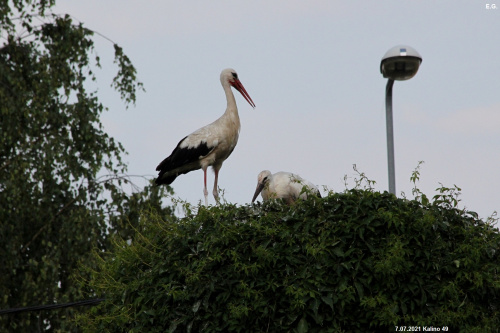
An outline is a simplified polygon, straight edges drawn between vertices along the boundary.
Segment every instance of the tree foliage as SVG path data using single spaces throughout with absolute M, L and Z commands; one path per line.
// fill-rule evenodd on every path
M 123 236 L 132 234 L 129 224 L 136 225 L 138 205 L 147 204 L 159 207 L 159 188 L 129 196 L 122 191 L 130 180 L 122 175 L 126 170 L 123 160 L 124 147 L 104 132 L 99 116 L 106 109 L 98 100 L 96 92 L 87 90 L 88 82 L 96 80 L 92 69 L 99 66 L 99 57 L 94 53 L 93 42 L 94 32 L 73 21 L 70 16 L 57 16 L 49 13 L 55 1 L 17 1 L 2 1 L 0 8 L 0 116 L 0 271 L 0 309 L 82 300 L 82 292 L 73 279 L 78 263 L 87 260 L 93 246 L 105 251 L 109 244 L 107 238 L 108 233 L 119 233 Z M 28 313 L 0 317 L 0 331 L 19 332 L 56 331 L 70 331 L 65 320 L 74 310 Z M 118 72 L 112 84 L 127 104 L 134 103 L 137 90 L 143 87 L 137 80 L 135 68 L 119 46 L 114 45 Z M 98 172 L 107 174 L 98 179 Z
M 129 332 L 394 332 L 396 325 L 447 328 L 451 332 L 496 332 L 500 326 L 500 294 L 499 259 L 500 233 L 489 223 L 478 219 L 475 213 L 456 208 L 453 189 L 443 188 L 431 201 L 420 193 L 419 200 L 400 199 L 391 194 L 356 189 L 330 194 L 325 198 L 311 198 L 290 207 L 274 202 L 253 206 L 236 206 L 228 204 L 210 208 L 198 207 L 198 211 L 180 220 L 151 213 L 144 214 L 138 229 L 140 236 L 130 245 L 118 238 L 113 251 L 103 255 L 96 253 L 97 266 L 87 266 L 93 278 L 85 283 L 107 300 L 78 318 L 84 331 Z

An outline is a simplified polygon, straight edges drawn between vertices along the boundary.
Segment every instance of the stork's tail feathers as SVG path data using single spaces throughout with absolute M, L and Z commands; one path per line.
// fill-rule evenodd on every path
M 155 179 L 155 184 L 159 186 L 160 185 L 164 184 L 166 185 L 170 185 L 177 177 L 177 175 L 171 175 L 173 176 L 163 177 L 159 176 L 159 177 Z

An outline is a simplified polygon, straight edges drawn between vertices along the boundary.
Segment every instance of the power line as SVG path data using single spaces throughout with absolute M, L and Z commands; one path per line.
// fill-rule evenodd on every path
M 99 298 L 97 299 L 92 299 L 74 302 L 68 303 L 59 304 L 43 305 L 34 306 L 19 308 L 0 310 L 0 315 L 16 313 L 31 311 L 50 310 L 54 309 L 79 306 L 84 306 L 88 305 L 92 306 L 96 305 L 105 300 L 104 298 Z

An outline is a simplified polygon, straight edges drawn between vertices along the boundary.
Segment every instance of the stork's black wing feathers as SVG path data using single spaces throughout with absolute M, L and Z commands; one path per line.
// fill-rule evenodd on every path
M 180 145 L 187 137 L 187 136 L 180 141 L 172 152 L 170 156 L 166 158 L 157 166 L 156 171 L 159 171 L 158 178 L 154 181 L 158 185 L 165 184 L 169 185 L 175 180 L 178 175 L 187 173 L 195 169 L 191 169 L 181 170 L 177 173 L 167 176 L 163 176 L 168 172 L 197 161 L 202 157 L 210 153 L 215 147 L 209 147 L 206 142 L 201 142 L 197 147 L 187 148 L 181 148 Z

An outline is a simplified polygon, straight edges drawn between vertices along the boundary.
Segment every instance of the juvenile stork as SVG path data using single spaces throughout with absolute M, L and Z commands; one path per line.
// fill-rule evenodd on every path
M 229 68 L 222 71 L 220 76 L 220 80 L 226 96 L 227 106 L 225 113 L 219 118 L 212 123 L 199 129 L 185 137 L 179 142 L 170 155 L 159 164 L 156 169 L 159 173 L 155 182 L 157 185 L 166 184 L 171 184 L 179 175 L 187 173 L 194 170 L 202 169 L 204 173 L 204 189 L 205 205 L 208 205 L 207 176 L 207 168 L 212 165 L 215 175 L 213 194 L 216 202 L 219 203 L 217 187 L 219 171 L 223 163 L 230 155 L 234 149 L 237 143 L 240 129 L 240 121 L 236 101 L 231 89 L 233 87 L 238 90 L 251 106 L 255 109 L 255 105 L 240 81 L 235 70 Z
M 272 199 L 282 199 L 289 205 L 296 201 L 298 198 L 305 199 L 307 198 L 307 192 L 301 193 L 304 186 L 308 189 L 310 194 L 311 193 L 321 197 L 319 190 L 315 185 L 295 174 L 287 172 L 278 172 L 272 175 L 269 170 L 265 170 L 259 173 L 257 187 L 252 200 L 252 204 L 260 193 L 264 201 Z

